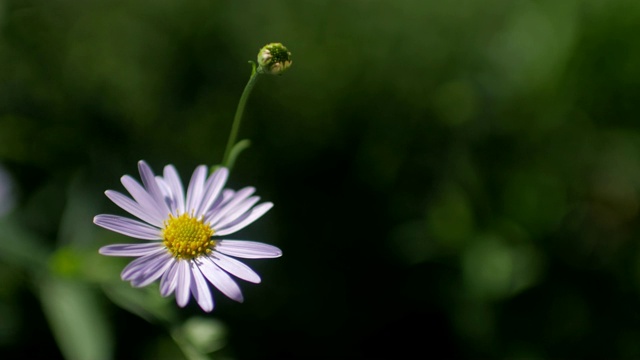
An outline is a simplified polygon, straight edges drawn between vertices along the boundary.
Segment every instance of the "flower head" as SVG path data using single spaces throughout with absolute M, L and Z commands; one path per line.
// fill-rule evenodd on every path
M 256 191 L 252 186 L 237 191 L 223 189 L 228 176 L 227 168 L 220 168 L 207 177 L 207 167 L 203 165 L 197 167 L 192 176 L 185 195 L 178 173 L 172 165 L 165 166 L 163 176 L 155 176 L 152 170 L 143 160 L 138 163 L 142 184 L 126 174 L 120 180 L 133 199 L 113 190 L 108 190 L 104 193 L 117 205 L 142 221 L 135 220 L 115 215 L 98 215 L 93 219 L 96 225 L 134 238 L 151 241 L 144 243 L 107 245 L 98 250 L 102 255 L 137 257 L 122 270 L 121 278 L 136 287 L 145 287 L 160 278 L 160 294 L 166 297 L 175 291 L 177 304 L 184 308 L 192 295 L 203 310 L 208 312 L 214 309 L 214 303 L 208 282 L 230 298 L 239 302 L 243 301 L 241 290 L 229 274 L 250 282 L 258 283 L 262 280 L 253 270 L 233 257 L 248 258 L 277 258 L 283 253 L 277 247 L 263 243 L 240 240 L 231 240 L 220 238 L 242 229 L 266 213 L 274 204 L 267 202 L 256 205 L 260 197 L 251 195 Z
M 280 43 L 271 43 L 261 48 L 257 57 L 259 67 L 257 71 L 268 74 L 280 75 L 292 65 L 291 53 L 285 46 Z

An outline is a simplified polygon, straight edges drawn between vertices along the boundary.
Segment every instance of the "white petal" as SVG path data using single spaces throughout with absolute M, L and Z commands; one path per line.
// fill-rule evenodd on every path
M 235 232 L 245 227 L 253 222 L 259 218 L 270 209 L 272 208 L 273 204 L 269 202 L 258 205 L 252 209 L 250 215 L 244 218 L 240 221 L 234 221 L 230 223 L 219 229 L 215 229 L 215 235 L 222 236 L 230 234 Z
M 163 275 L 161 281 L 160 288 L 161 296 L 165 297 L 171 294 L 175 289 L 177 285 L 177 276 L 178 264 L 176 260 L 172 257 L 170 261 L 171 264 L 167 271 Z
M 228 170 L 225 168 L 220 168 L 213 173 L 206 182 L 205 187 L 203 198 L 201 203 L 195 213 L 196 218 L 200 218 L 200 216 L 204 215 L 209 208 L 218 197 L 222 188 L 226 182 L 228 177 Z
M 160 229 L 159 229 L 138 221 L 114 215 L 98 215 L 94 217 L 94 224 L 118 233 L 136 238 L 148 240 L 159 240 L 162 238 Z
M 218 210 L 223 208 L 233 196 L 235 193 L 235 191 L 228 189 L 224 189 L 221 194 L 214 202 L 207 211 L 205 215 L 205 219 L 210 219 Z
M 126 196 L 116 191 L 111 190 L 107 190 L 105 193 L 108 198 L 121 208 L 126 211 L 142 220 L 147 222 L 158 227 L 163 227 L 163 221 L 157 215 L 155 211 L 151 213 L 147 212 L 142 206 L 133 200 Z
M 190 293 L 190 284 L 192 275 L 190 269 L 188 260 L 178 260 L 177 280 L 176 297 L 177 304 L 181 307 L 185 307 L 189 301 Z
M 153 216 L 161 222 L 167 217 L 168 213 L 166 214 L 161 212 L 155 201 L 149 193 L 134 179 L 128 175 L 121 176 L 121 182 L 134 199 L 143 209 L 148 215 Z
M 155 176 L 155 179 L 160 189 L 165 203 L 169 209 L 171 213 L 175 216 L 177 216 L 178 212 L 176 201 L 174 196 L 170 187 L 163 177 L 159 176 Z
M 212 227 L 220 228 L 224 228 L 237 221 L 251 209 L 261 198 L 257 196 L 252 196 L 238 204 L 232 209 L 222 218 L 220 219 L 218 223 L 214 225 L 212 223 Z
M 232 256 L 244 258 L 276 258 L 282 256 L 282 251 L 278 248 L 272 245 L 258 242 L 238 240 L 222 240 L 216 243 L 215 249 L 216 251 Z
M 218 289 L 229 298 L 239 302 L 243 302 L 243 296 L 239 287 L 231 277 L 216 265 L 208 258 L 204 258 L 199 267 L 202 271 L 202 274 Z
M 166 165 L 164 169 L 164 178 L 167 183 L 171 189 L 176 205 L 178 212 L 177 216 L 185 212 L 184 203 L 184 192 L 182 184 L 177 171 L 174 166 L 170 165 Z
M 144 273 L 153 270 L 156 265 L 160 264 L 161 259 L 166 255 L 166 251 L 162 250 L 157 252 L 138 258 L 131 262 L 122 270 L 121 275 L 122 280 L 129 281 L 134 279 Z
M 138 166 L 141 177 L 146 190 L 153 199 L 157 205 L 158 209 L 161 214 L 169 214 L 170 212 L 169 208 L 168 208 L 161 190 L 160 189 L 156 180 L 153 172 L 147 163 L 143 161 L 139 161 Z
M 241 279 L 254 283 L 260 283 L 261 279 L 259 275 L 248 266 L 245 264 L 235 259 L 222 254 L 222 253 L 216 251 L 210 258 L 214 263 L 224 270 L 233 275 Z
M 210 289 L 200 270 L 194 261 L 191 261 L 190 264 L 192 277 L 191 288 L 191 292 L 201 308 L 206 312 L 212 311 L 214 307 L 214 304 Z
M 237 192 L 231 189 L 225 189 L 222 191 L 223 205 L 227 203 L 231 200 L 236 193 Z
M 134 287 L 142 287 L 146 286 L 150 284 L 162 276 L 172 264 L 171 260 L 172 256 L 170 254 L 167 254 L 156 261 L 153 266 L 151 266 L 138 276 L 131 282 Z
M 127 257 L 144 256 L 154 253 L 165 246 L 159 242 L 152 242 L 154 243 L 132 244 L 117 244 L 104 246 L 99 249 L 99 253 L 103 255 L 114 256 L 123 256 Z
M 187 191 L 186 204 L 185 212 L 190 214 L 198 208 L 202 200 L 203 191 L 205 178 L 206 177 L 207 167 L 203 165 L 199 165 L 193 172 Z
M 255 188 L 251 187 L 245 187 L 234 194 L 224 206 L 220 207 L 214 212 L 209 215 L 205 221 L 209 223 L 213 226 L 224 216 L 230 211 L 231 211 L 240 203 L 246 199 L 255 192 Z

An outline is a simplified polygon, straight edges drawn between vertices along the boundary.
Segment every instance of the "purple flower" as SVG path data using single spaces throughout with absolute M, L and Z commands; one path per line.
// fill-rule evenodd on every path
M 126 174 L 120 180 L 133 199 L 113 190 L 108 190 L 104 193 L 117 205 L 142 221 L 135 220 L 115 215 L 96 215 L 94 223 L 104 228 L 135 238 L 150 241 L 143 243 L 106 245 L 99 250 L 100 254 L 112 256 L 138 257 L 122 269 L 121 278 L 136 287 L 145 287 L 160 278 L 160 294 L 166 297 L 175 291 L 177 304 L 184 308 L 192 295 L 204 311 L 209 312 L 214 309 L 214 302 L 208 282 L 230 298 L 239 302 L 243 301 L 241 290 L 230 274 L 247 281 L 257 283 L 261 281 L 259 275 L 243 263 L 233 258 L 276 258 L 282 255 L 281 250 L 274 246 L 258 242 L 224 239 L 220 238 L 242 229 L 259 218 L 274 205 L 268 201 L 257 205 L 259 196 L 252 196 L 256 188 L 246 187 L 238 191 L 223 189 L 228 176 L 228 170 L 222 167 L 207 177 L 207 167 L 203 165 L 197 167 L 192 176 L 185 196 L 182 183 L 174 166 L 166 165 L 162 176 L 155 176 L 151 169 L 143 160 L 138 163 L 142 184 Z

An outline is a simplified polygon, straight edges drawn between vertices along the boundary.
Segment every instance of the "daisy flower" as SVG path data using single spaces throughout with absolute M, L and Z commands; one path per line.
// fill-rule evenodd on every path
M 215 307 L 209 283 L 234 301 L 243 302 L 243 297 L 240 288 L 230 275 L 255 283 L 261 282 L 259 275 L 246 265 L 232 257 L 249 258 L 275 258 L 282 255 L 281 250 L 274 246 L 257 242 L 220 238 L 239 231 L 259 218 L 273 206 L 269 201 L 256 205 L 260 198 L 252 195 L 256 188 L 246 187 L 237 191 L 223 189 L 228 176 L 227 168 L 220 168 L 207 177 L 208 168 L 203 165 L 197 167 L 192 176 L 185 196 L 182 183 L 174 166 L 166 165 L 162 176 L 156 176 L 146 162 L 140 161 L 138 165 L 142 184 L 126 174 L 120 181 L 133 198 L 109 189 L 105 193 L 116 205 L 143 221 L 135 220 L 115 215 L 97 215 L 94 219 L 95 224 L 112 231 L 149 242 L 133 244 L 117 244 L 104 246 L 98 251 L 103 255 L 114 256 L 137 257 L 122 270 L 121 278 L 136 287 L 144 287 L 160 279 L 160 294 L 165 297 L 175 292 L 176 302 L 181 307 L 187 306 L 191 294 L 203 310 L 209 313 Z

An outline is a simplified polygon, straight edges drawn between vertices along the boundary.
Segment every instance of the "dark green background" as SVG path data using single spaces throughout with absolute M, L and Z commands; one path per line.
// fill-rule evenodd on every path
M 165 164 L 175 164 L 185 183 L 196 165 L 220 162 L 236 106 L 259 47 L 275 41 L 284 43 L 293 54 L 293 67 L 282 76 L 262 76 L 249 100 L 239 137 L 252 139 L 252 145 L 239 159 L 227 185 L 233 188 L 254 185 L 263 199 L 276 205 L 265 217 L 233 237 L 276 244 L 284 251 L 281 259 L 247 261 L 264 279 L 260 286 L 241 282 L 246 302 L 238 305 L 216 291 L 214 316 L 228 327 L 228 344 L 219 354 L 222 359 L 407 358 L 419 353 L 421 358 L 640 358 L 640 248 L 638 244 L 640 197 L 640 4 L 637 0 L 451 1 L 387 0 L 323 1 L 107 0 L 0 0 L 0 162 L 15 179 L 17 206 L 0 227 L 4 249 L 11 248 L 14 230 L 38 239 L 22 259 L 0 250 L 0 357 L 62 357 L 41 304 L 43 293 L 38 290 L 50 275 L 89 286 L 112 335 L 115 359 L 152 359 L 177 357 L 164 329 L 114 305 L 101 291 L 106 283 L 118 282 L 123 261 L 95 256 L 100 245 L 131 240 L 92 225 L 94 214 L 123 212 L 102 195 L 105 189 L 124 191 L 118 180 L 124 173 L 138 177 L 136 162 L 143 158 L 159 173 Z M 202 314 L 194 303 L 178 313 L 185 316 Z M 32 254 L 46 264 L 38 268 L 28 260 Z

